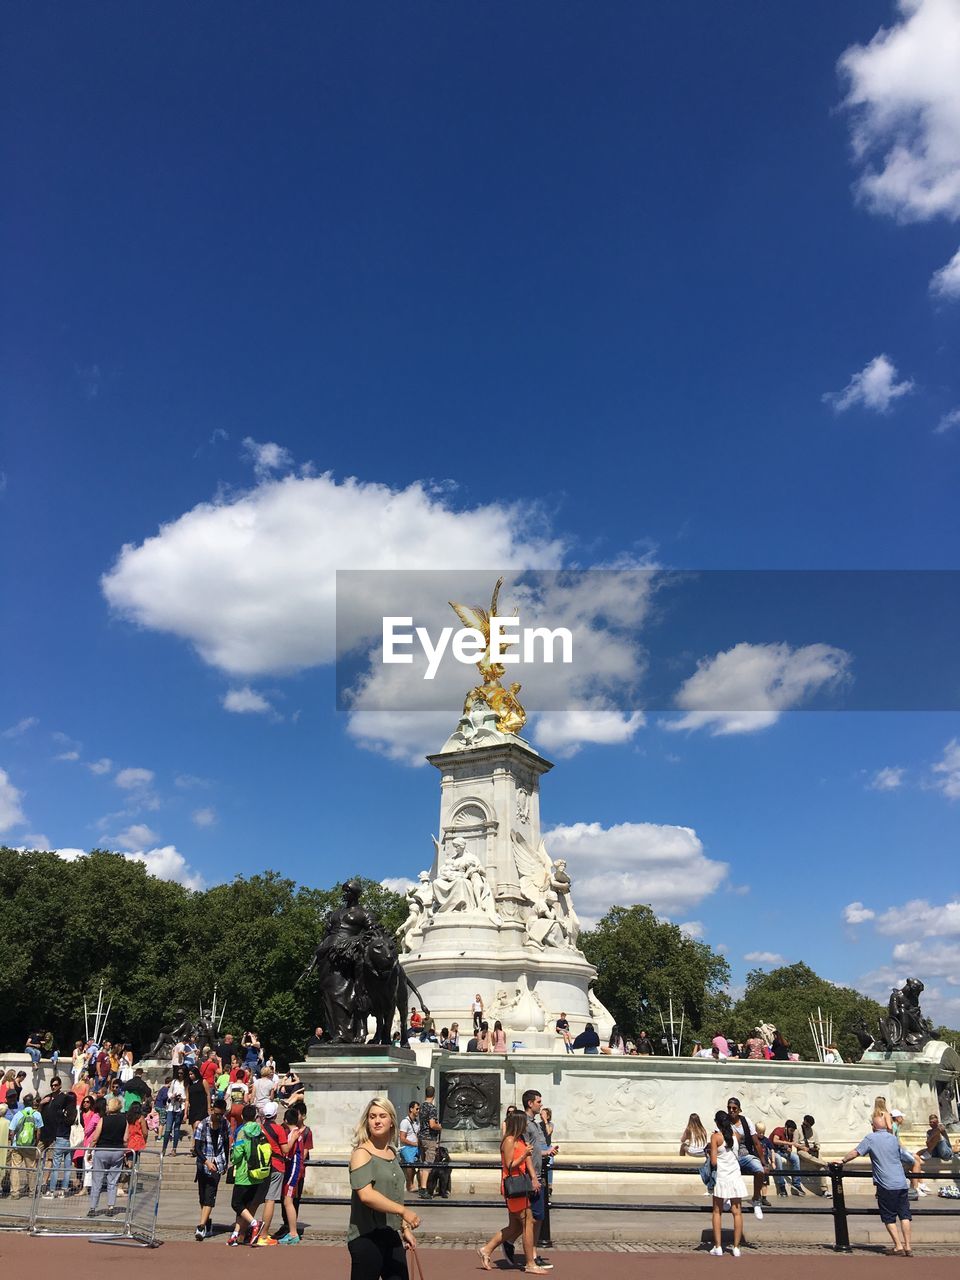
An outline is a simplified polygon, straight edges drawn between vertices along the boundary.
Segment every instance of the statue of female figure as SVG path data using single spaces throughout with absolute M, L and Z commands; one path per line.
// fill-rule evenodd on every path
M 337 1043 L 357 1043 L 365 1038 L 366 1002 L 362 995 L 362 969 L 365 946 L 371 931 L 380 929 L 360 904 L 361 885 L 352 879 L 342 886 L 343 905 L 328 915 L 325 933 L 303 978 L 315 967 L 319 970 L 323 1010 L 320 1020 L 328 1030 L 330 1041 Z

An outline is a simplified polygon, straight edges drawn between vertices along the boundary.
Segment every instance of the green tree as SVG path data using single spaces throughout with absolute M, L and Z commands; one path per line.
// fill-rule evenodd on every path
M 806 964 L 798 963 L 766 972 L 758 969 L 748 972 L 744 996 L 733 1007 L 726 1031 L 733 1038 L 744 1040 L 760 1022 L 772 1023 L 787 1037 L 793 1050 L 805 1059 L 816 1059 L 817 1055 L 807 1019 L 819 1007 L 824 1017 L 832 1015 L 834 1040 L 845 1061 L 858 1060 L 862 1052 L 852 1028 L 862 1018 L 872 1032 L 884 1011 L 876 1001 L 852 988 L 838 986 L 820 977 Z
M 141 1053 L 182 1008 L 188 1015 L 209 1004 L 215 983 L 227 1010 L 222 1030 L 256 1029 L 281 1062 L 300 1056 L 317 1017 L 316 982 L 296 983 L 323 935 L 326 914 L 341 901 L 340 886 L 324 889 L 300 886 L 272 871 L 194 892 L 149 874 L 143 864 L 101 849 L 70 863 L 49 852 L 23 852 L 4 847 L 0 849 L 0 890 L 5 906 L 0 936 L 0 971 L 5 977 L 5 995 L 0 1004 L 0 1045 L 20 1049 L 29 1030 L 49 1028 L 63 1049 L 83 1035 L 83 997 L 94 1001 L 101 982 L 112 1001 L 107 1038 L 127 1040 Z M 406 916 L 404 898 L 370 880 L 362 879 L 366 909 L 392 933 Z
M 655 1041 L 661 1037 L 660 1011 L 666 1020 L 669 999 L 673 999 L 675 1023 L 679 1023 L 681 1009 L 685 1015 L 684 1038 L 714 1024 L 714 1020 L 725 1015 L 729 1003 L 724 990 L 730 975 L 728 962 L 704 943 L 690 938 L 675 925 L 658 920 L 650 906 L 611 907 L 594 929 L 581 934 L 580 943 L 585 955 L 597 967 L 596 993 L 624 1031 L 633 1034 L 645 1028 Z

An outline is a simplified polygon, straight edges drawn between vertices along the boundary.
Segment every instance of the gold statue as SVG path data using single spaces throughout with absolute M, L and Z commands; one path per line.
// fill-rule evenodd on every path
M 471 689 L 465 698 L 463 714 L 467 715 L 477 703 L 485 703 L 497 715 L 497 728 L 503 733 L 518 734 L 525 724 L 526 713 L 517 696 L 522 686 L 515 681 L 506 690 L 500 680 L 505 673 L 504 664 L 491 661 L 490 642 L 490 618 L 496 616 L 498 597 L 504 580 L 499 577 L 494 588 L 489 612 L 478 606 L 469 606 L 449 601 L 451 606 L 464 626 L 475 629 L 483 635 L 487 646 L 476 663 L 484 682 Z M 500 647 L 505 650 L 515 642 L 503 641 Z

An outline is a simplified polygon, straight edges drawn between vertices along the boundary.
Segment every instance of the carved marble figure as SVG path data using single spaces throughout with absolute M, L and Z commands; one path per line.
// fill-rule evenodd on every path
M 418 884 L 407 891 L 409 913 L 407 918 L 398 930 L 398 938 L 403 949 L 408 950 L 412 949 L 412 940 L 422 936 L 425 919 L 434 904 L 434 889 L 428 871 L 424 870 L 418 874 Z
M 467 850 L 466 843 L 462 837 L 457 837 L 451 842 L 450 851 L 440 865 L 433 883 L 433 893 L 437 912 L 460 911 L 480 911 L 499 927 L 503 923 L 497 911 L 485 870 L 476 856 Z M 442 851 L 438 840 L 433 837 L 439 858 Z

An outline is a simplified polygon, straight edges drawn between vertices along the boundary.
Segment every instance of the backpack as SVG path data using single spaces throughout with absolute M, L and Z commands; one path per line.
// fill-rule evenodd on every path
M 265 1181 L 270 1177 L 272 1152 L 270 1144 L 265 1138 L 261 1130 L 259 1134 L 251 1136 L 245 1135 L 249 1146 L 249 1153 L 247 1159 L 247 1175 L 252 1184 L 259 1183 Z
M 23 1113 L 23 1118 L 15 1134 L 15 1147 L 33 1147 L 36 1143 L 37 1126 L 36 1121 L 36 1112 L 28 1108 Z

